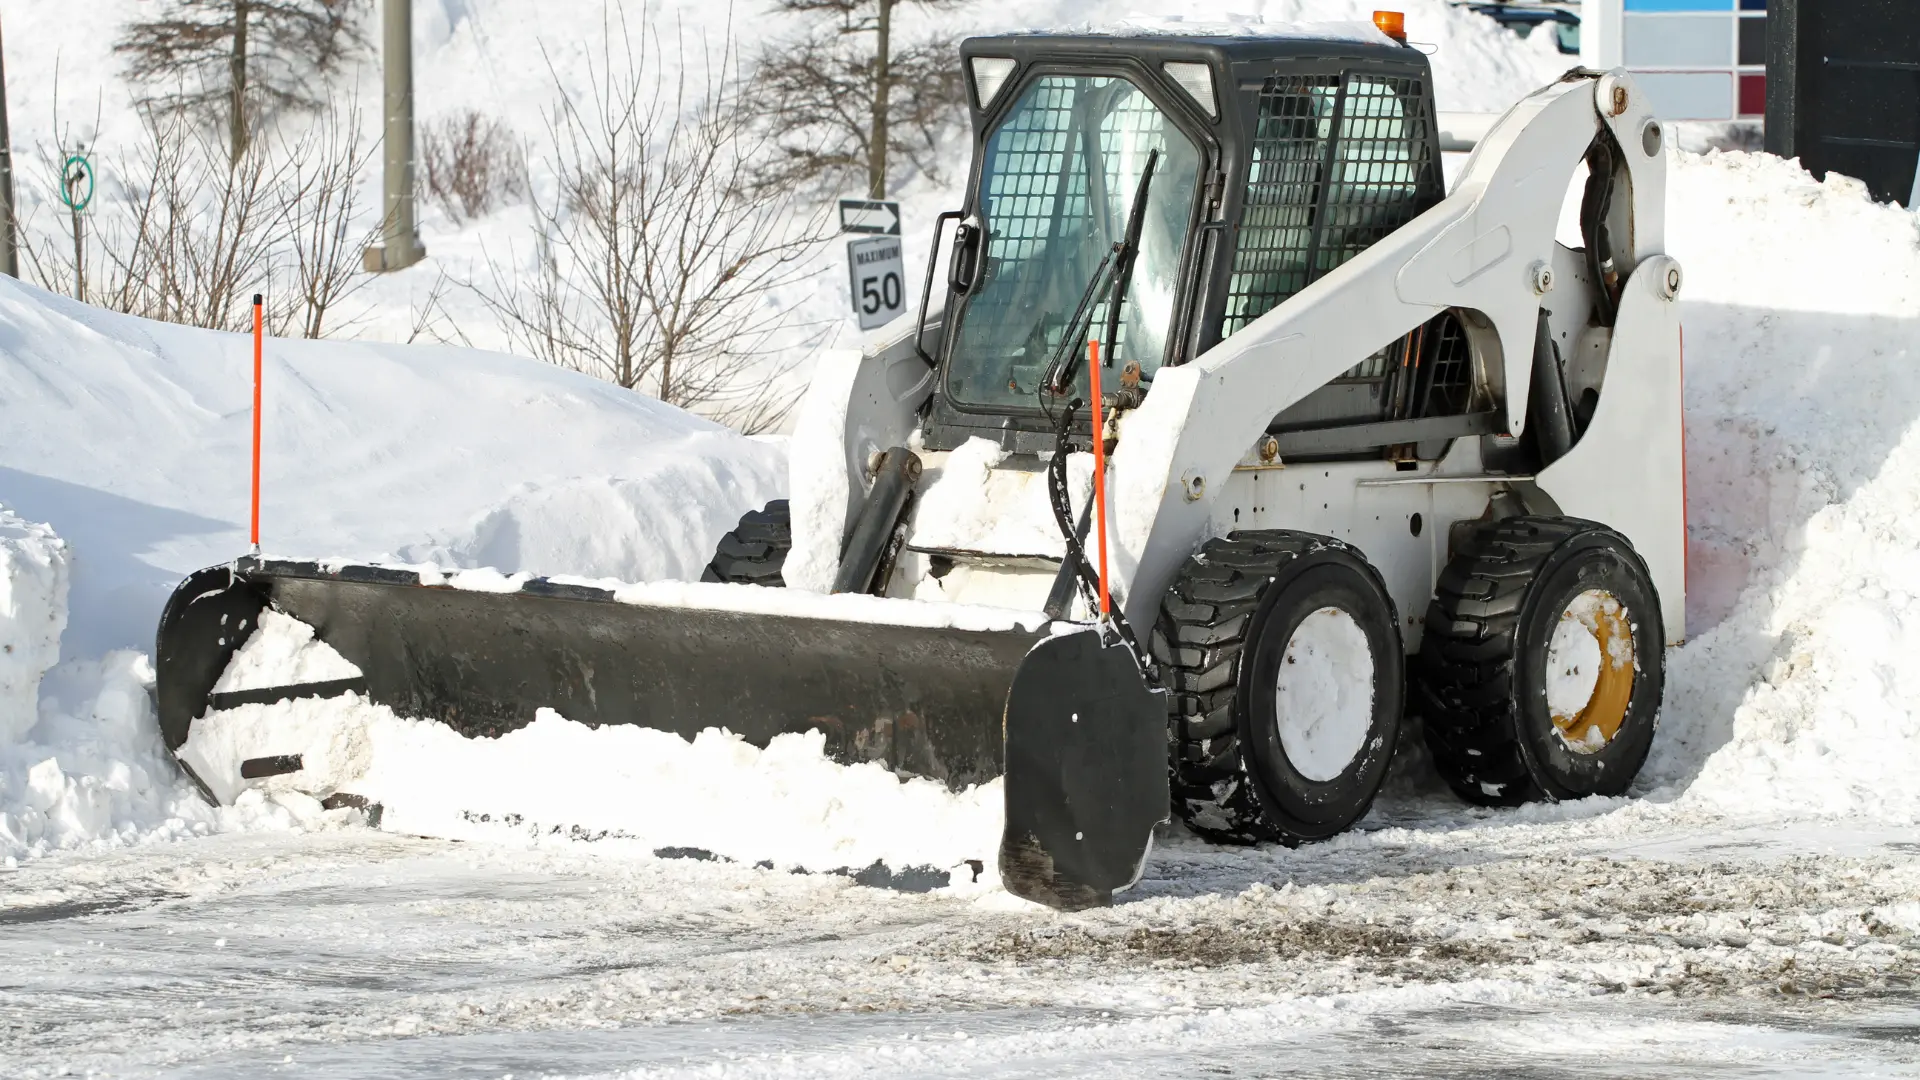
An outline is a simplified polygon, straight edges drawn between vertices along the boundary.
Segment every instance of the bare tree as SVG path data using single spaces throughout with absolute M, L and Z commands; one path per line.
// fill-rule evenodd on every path
M 527 197 L 528 191 L 525 157 L 519 144 L 505 126 L 467 108 L 427 125 L 423 133 L 421 156 L 426 190 L 456 222 L 473 220 L 488 213 L 507 199 Z
M 790 193 L 770 191 L 753 183 L 766 140 L 755 132 L 738 81 L 723 77 L 733 55 L 729 43 L 708 64 L 705 85 L 690 85 L 684 73 L 670 85 L 657 73 L 658 45 L 649 37 L 636 49 L 616 4 L 599 58 L 588 60 L 584 97 L 568 97 L 557 71 L 551 72 L 564 100 L 550 124 L 548 166 L 557 181 L 554 200 L 536 203 L 536 271 L 525 280 L 495 271 L 491 289 L 480 291 L 516 345 L 541 359 L 592 374 L 753 431 L 778 423 L 790 406 L 774 386 L 782 369 L 774 350 L 782 336 L 796 330 L 775 294 L 814 275 L 813 257 L 826 233 L 824 214 L 803 210 Z
M 961 121 L 965 89 L 954 40 L 943 35 L 902 42 L 893 26 L 900 0 L 776 0 L 777 11 L 809 17 L 812 24 L 798 40 L 773 42 L 761 50 L 750 78 L 754 99 L 780 152 L 780 162 L 762 180 L 770 186 L 835 186 L 857 177 L 866 184 L 870 198 L 886 197 L 891 162 L 903 161 L 918 172 L 937 178 L 943 173 L 938 155 L 942 139 Z M 960 0 L 928 0 L 919 7 L 947 6 Z
M 379 223 L 354 225 L 358 219 L 358 180 L 373 159 L 375 147 L 362 139 L 358 110 L 332 111 L 301 140 L 289 148 L 288 163 L 276 196 L 288 247 L 284 253 L 299 306 L 298 333 L 311 339 L 325 336 L 328 317 L 371 279 L 363 270 L 362 253 L 379 235 Z
M 156 15 L 129 23 L 114 49 L 127 58 L 129 80 L 149 87 L 148 104 L 181 108 L 203 116 L 225 115 L 230 159 L 237 163 L 246 152 L 257 112 L 281 109 L 319 110 L 326 102 L 324 82 L 368 45 L 356 22 L 362 0 L 161 0 Z
M 249 324 L 248 296 L 258 291 L 268 296 L 267 324 L 275 334 L 317 337 L 338 328 L 337 308 L 368 280 L 360 269 L 360 252 L 376 225 L 362 222 L 356 201 L 359 178 L 373 152 L 360 136 L 357 113 L 331 113 L 297 140 L 258 140 L 238 163 L 230 162 L 222 141 L 203 131 L 177 110 L 147 109 L 141 143 L 122 168 L 101 166 L 100 195 L 88 212 L 92 227 L 70 249 L 64 236 L 38 235 L 25 249 L 35 276 L 44 284 L 101 306 L 153 319 L 219 329 L 244 330 Z M 49 168 L 68 157 L 63 142 L 48 159 Z

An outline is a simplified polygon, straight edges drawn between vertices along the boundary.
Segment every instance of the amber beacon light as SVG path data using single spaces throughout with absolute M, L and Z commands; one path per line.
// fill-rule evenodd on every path
M 1406 44 L 1405 19 L 1404 13 L 1396 11 L 1375 10 L 1373 14 L 1373 22 L 1381 32 L 1402 44 Z

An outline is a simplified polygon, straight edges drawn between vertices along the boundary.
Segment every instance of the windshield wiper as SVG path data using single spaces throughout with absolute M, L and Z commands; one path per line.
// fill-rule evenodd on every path
M 1160 150 L 1150 150 L 1129 211 L 1125 233 L 1120 241 L 1114 243 L 1093 274 L 1072 317 L 1065 328 L 1043 384 L 1043 389 L 1057 396 L 1069 393 L 1077 372 L 1077 365 L 1084 351 L 1079 340 L 1081 329 L 1091 318 L 1092 299 L 1104 283 L 1111 282 L 1103 349 L 1104 363 L 1111 364 L 1121 308 L 1129 289 L 1143 225 L 1146 202 Z

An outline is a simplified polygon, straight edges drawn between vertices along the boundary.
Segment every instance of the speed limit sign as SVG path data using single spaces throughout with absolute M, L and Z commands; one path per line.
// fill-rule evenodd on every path
M 905 312 L 904 265 L 900 238 L 891 236 L 872 236 L 849 241 L 847 245 L 852 303 L 861 330 L 869 330 L 883 325 Z

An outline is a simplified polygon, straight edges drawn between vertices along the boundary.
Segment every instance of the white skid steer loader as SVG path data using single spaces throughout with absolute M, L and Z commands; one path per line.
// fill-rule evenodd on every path
M 674 601 L 537 578 L 508 594 L 429 586 L 415 570 L 246 559 L 195 574 L 173 596 L 158 632 L 158 697 L 165 740 L 188 765 L 195 719 L 236 703 L 352 690 L 477 738 L 525 726 L 542 706 L 587 725 L 642 724 L 684 735 L 723 725 L 758 745 L 783 732 L 820 730 L 831 755 L 962 786 L 1004 776 L 1007 819 L 998 864 L 1009 890 L 1061 908 L 1103 903 L 1137 880 L 1155 825 L 1174 813 L 1210 839 L 1298 843 L 1337 834 L 1368 810 L 1410 712 L 1421 717 L 1436 767 L 1460 796 L 1489 805 L 1624 792 L 1647 755 L 1663 693 L 1665 646 L 1682 635 L 1684 572 L 1678 264 L 1663 252 L 1664 134 L 1627 75 L 1577 70 L 1517 103 L 1480 142 L 1449 195 L 1444 191 L 1429 62 L 1417 49 L 1347 29 L 1314 37 L 1026 35 L 968 39 L 962 47 L 976 146 L 965 207 L 934 225 L 950 252 L 938 297 L 931 263 L 918 319 L 884 347 L 823 358 L 795 424 L 791 499 L 750 514 L 720 545 L 703 585 L 681 586 Z M 222 695 L 213 688 L 266 607 L 300 618 L 363 673 L 359 678 Z M 1555 243 L 1556 220 L 1581 167 L 1580 248 Z M 285 755 L 245 762 L 243 776 L 300 768 Z

